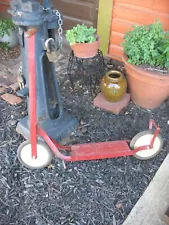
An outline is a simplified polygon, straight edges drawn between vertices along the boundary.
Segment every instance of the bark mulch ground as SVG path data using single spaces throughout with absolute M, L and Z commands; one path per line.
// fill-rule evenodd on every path
M 3 61 L 8 61 L 16 58 L 19 57 L 20 53 L 20 49 L 18 45 L 16 47 L 10 48 L 9 49 L 7 52 L 4 48 L 0 47 L 0 63 L 5 62 Z
M 93 97 L 92 98 L 87 87 L 77 88 L 77 91 L 72 92 L 65 71 L 61 71 L 58 75 L 64 108 L 71 112 L 79 121 L 79 126 L 77 131 L 71 138 L 71 143 L 79 143 L 105 141 L 111 140 L 130 139 L 139 132 L 147 129 L 148 125 L 149 119 L 153 119 L 161 126 L 161 134 L 164 140 L 164 146 L 160 154 L 151 160 L 143 161 L 138 160 L 133 157 L 124 157 L 112 159 L 81 162 L 70 163 L 66 163 L 66 170 L 58 161 L 54 159 L 49 167 L 41 170 L 30 170 L 22 166 L 18 161 L 16 154 L 17 149 L 23 138 L 15 132 L 17 121 L 26 114 L 26 105 L 24 101 L 20 105 L 12 106 L 0 99 L 0 202 L 0 225 L 80 225 L 121 225 L 146 188 L 163 161 L 168 151 L 168 128 L 169 110 L 165 107 L 154 110 L 145 110 L 138 107 L 131 102 L 128 106 L 119 116 L 94 107 L 92 103 Z M 77 80 L 76 81 L 76 87 L 80 87 Z

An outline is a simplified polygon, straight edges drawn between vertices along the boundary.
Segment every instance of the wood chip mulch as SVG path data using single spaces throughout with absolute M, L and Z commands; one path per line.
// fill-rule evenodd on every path
M 152 179 L 168 152 L 168 129 L 169 111 L 167 107 L 160 108 L 155 110 L 145 110 L 138 107 L 131 102 L 128 106 L 121 114 L 117 115 L 93 107 L 92 100 L 88 87 L 83 87 L 74 92 L 70 88 L 70 84 L 64 70 L 57 72 L 64 108 L 76 117 L 79 121 L 79 126 L 77 131 L 71 138 L 71 143 L 81 143 L 114 140 L 131 139 L 139 132 L 148 129 L 148 125 L 149 119 L 154 119 L 161 128 L 161 134 L 164 140 L 164 146 L 161 152 L 155 158 L 145 161 L 138 160 L 133 157 L 123 157 L 111 159 L 70 163 L 66 163 L 66 169 L 54 158 L 49 168 L 38 170 L 30 170 L 22 166 L 18 161 L 16 154 L 19 144 L 23 142 L 23 138 L 16 132 L 16 126 L 18 121 L 27 114 L 25 101 L 16 106 L 8 104 L 0 98 L 0 204 L 0 225 L 121 225 Z M 75 85 L 78 88 L 78 80 L 74 79 Z M 117 68 L 114 64 L 112 68 Z

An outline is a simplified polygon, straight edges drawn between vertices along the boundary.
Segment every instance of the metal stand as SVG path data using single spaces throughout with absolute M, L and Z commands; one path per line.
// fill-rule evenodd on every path
M 104 58 L 102 52 L 103 51 L 98 50 L 98 54 L 95 56 L 91 58 L 79 58 L 75 56 L 73 51 L 70 53 L 68 65 L 67 69 L 67 73 L 69 78 L 72 89 L 75 87 L 74 80 L 78 80 L 82 78 L 82 85 L 86 85 L 90 87 L 90 89 L 91 95 L 96 89 L 96 85 L 99 84 L 100 80 L 104 73 L 105 69 L 105 65 Z

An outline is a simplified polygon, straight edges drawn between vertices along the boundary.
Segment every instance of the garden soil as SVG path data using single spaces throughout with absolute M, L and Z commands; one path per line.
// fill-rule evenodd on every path
M 76 131 L 70 138 L 70 143 L 84 143 L 115 140 L 132 139 L 137 133 L 148 129 L 148 124 L 150 119 L 154 119 L 157 124 L 161 127 L 161 132 L 164 142 L 164 146 L 162 150 L 155 158 L 145 161 L 141 161 L 133 157 L 122 157 L 111 159 L 68 163 L 64 164 L 56 159 L 53 160 L 50 166 L 44 169 L 36 170 L 31 170 L 22 166 L 18 160 L 16 155 L 17 149 L 24 140 L 16 131 L 16 126 L 18 121 L 27 114 L 26 107 L 26 100 L 16 106 L 12 106 L 0 99 L 0 205 L 0 225 L 121 225 L 150 182 L 163 161 L 168 152 L 168 129 L 169 109 L 165 106 L 155 110 L 148 110 L 142 109 L 130 102 L 127 108 L 118 115 L 93 107 L 93 99 L 88 86 L 81 85 L 78 77 L 74 76 L 75 88 L 74 92 L 70 87 L 70 83 L 67 76 L 65 68 L 62 70 L 56 69 L 60 87 L 64 108 L 78 119 L 79 125 Z M 107 69 L 117 69 L 125 72 L 122 65 L 115 64 L 112 60 L 110 65 L 107 64 Z

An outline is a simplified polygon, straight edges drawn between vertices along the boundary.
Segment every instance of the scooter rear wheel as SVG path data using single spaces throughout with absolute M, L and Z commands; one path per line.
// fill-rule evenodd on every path
M 139 151 L 133 156 L 137 158 L 137 159 L 144 160 L 150 159 L 156 156 L 160 151 L 163 145 L 163 140 L 160 134 L 158 134 L 158 135 L 155 139 L 153 146 L 153 148 L 148 150 L 143 150 Z M 141 132 L 136 135 L 131 141 L 130 143 L 130 147 L 131 149 L 135 149 L 141 146 L 148 145 L 149 145 L 153 137 L 154 133 L 152 130 L 148 130 Z
M 28 141 L 24 141 L 19 147 L 17 153 L 18 158 L 21 163 L 22 164 L 26 167 L 32 169 L 39 169 L 44 168 L 50 164 L 53 157 L 53 154 L 49 147 L 45 143 L 41 141 L 37 141 L 37 158 L 35 159 L 32 158 L 31 149 L 31 143 Z

